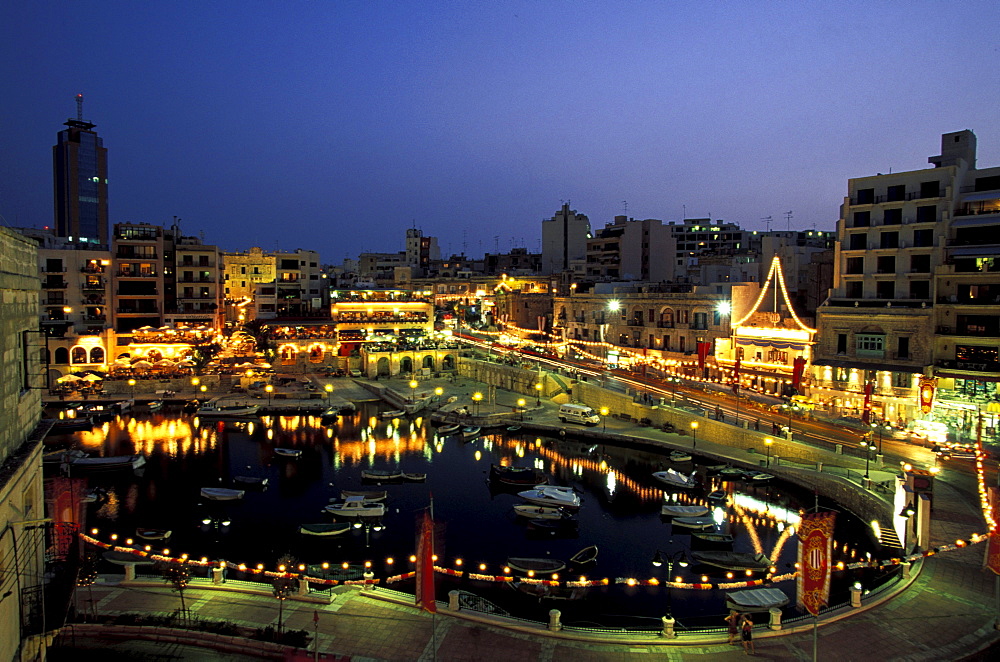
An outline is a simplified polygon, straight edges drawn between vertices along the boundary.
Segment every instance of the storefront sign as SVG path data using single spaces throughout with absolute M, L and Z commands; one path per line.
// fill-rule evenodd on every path
M 924 414 L 930 413 L 932 409 L 937 377 L 921 377 L 919 383 L 919 401 L 921 412 Z

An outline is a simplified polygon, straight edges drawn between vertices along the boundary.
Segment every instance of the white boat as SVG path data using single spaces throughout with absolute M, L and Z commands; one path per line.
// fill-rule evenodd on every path
M 688 489 L 695 487 L 694 474 L 686 475 L 680 473 L 672 469 L 652 473 L 653 477 L 668 485 L 673 488 Z
M 669 452 L 669 457 L 670 461 L 680 463 L 684 462 L 688 462 L 692 460 L 692 456 L 689 452 L 677 450 Z
M 158 411 L 162 409 L 165 403 L 161 400 L 152 400 L 147 403 L 147 406 L 150 412 Z
M 233 476 L 233 482 L 239 484 L 248 486 L 261 487 L 261 488 L 266 487 L 269 481 L 268 477 L 258 477 L 241 475 Z
M 467 440 L 471 440 L 477 438 L 481 432 L 481 428 L 477 426 L 470 426 L 464 427 L 461 430 L 462 437 Z
M 716 523 L 714 519 L 710 517 L 673 517 L 672 524 L 676 527 L 680 527 L 694 529 L 706 529 L 714 527 Z
M 380 502 L 366 501 L 363 497 L 357 496 L 347 497 L 344 502 L 341 503 L 326 505 L 325 510 L 333 515 L 341 517 L 380 517 L 384 515 L 385 511 L 385 504 Z
M 737 591 L 726 593 L 727 607 L 742 612 L 766 612 L 773 608 L 780 608 L 789 602 L 789 597 L 781 589 L 766 587 L 761 588 Z
M 564 515 L 564 511 L 560 507 L 548 506 L 541 506 L 529 504 L 518 504 L 513 506 L 515 513 L 519 516 L 535 519 L 548 519 L 555 520 L 562 519 Z
M 242 403 L 226 404 L 215 402 L 207 402 L 199 407 L 196 413 L 197 417 L 205 419 L 228 418 L 251 418 L 257 416 L 259 409 L 258 405 Z
M 138 469 L 146 465 L 146 457 L 141 454 L 130 455 L 95 457 L 85 457 L 67 456 L 62 465 L 64 469 L 72 471 L 81 470 L 101 470 Z
M 550 485 L 542 483 L 534 485 L 532 489 L 541 490 L 545 490 L 553 492 L 560 492 L 569 495 L 573 495 L 577 494 L 576 489 L 570 486 L 560 486 Z
M 462 427 L 456 424 L 452 424 L 439 427 L 436 433 L 438 437 L 444 437 L 452 435 L 458 432 Z
M 172 535 L 172 531 L 164 529 L 142 528 L 138 528 L 136 531 L 136 535 L 141 538 L 148 540 L 164 540 L 168 538 Z
M 519 496 L 527 501 L 538 505 L 568 508 L 580 508 L 580 497 L 574 492 L 569 493 L 563 490 L 553 489 L 548 486 L 541 486 L 541 488 L 523 491 L 518 493 Z
M 315 524 L 302 524 L 299 528 L 299 533 L 303 535 L 326 537 L 340 535 L 347 532 L 352 528 L 352 524 L 348 523 L 317 523 Z
M 552 573 L 562 571 L 566 566 L 566 562 L 557 559 L 516 557 L 509 557 L 507 560 L 507 566 L 514 570 L 525 573 L 533 572 L 536 573 Z
M 749 553 L 726 551 L 697 551 L 691 553 L 690 557 L 693 562 L 717 567 L 728 570 L 739 571 L 749 570 L 754 571 L 763 571 L 768 569 L 771 565 L 770 561 L 767 556 L 757 553 Z
M 292 458 L 298 458 L 302 455 L 302 451 L 297 449 L 292 449 L 276 447 L 274 449 L 274 453 L 280 456 Z
M 378 491 L 374 490 L 362 491 L 356 491 L 342 490 L 340 493 L 340 498 L 344 500 L 348 499 L 350 497 L 362 497 L 364 500 L 372 502 L 384 501 L 387 497 L 387 491 L 383 490 Z
M 379 413 L 379 417 L 385 419 L 399 418 L 400 417 L 405 416 L 406 412 L 402 410 L 387 410 Z
M 661 508 L 661 515 L 668 517 L 699 517 L 707 515 L 710 511 L 709 507 L 705 506 L 687 506 L 668 504 L 664 504 Z
M 402 472 L 402 480 L 409 482 L 424 482 L 427 477 L 427 473 L 420 473 L 416 472 L 412 473 Z
M 380 482 L 388 482 L 403 480 L 403 473 L 398 470 L 390 470 L 386 471 L 374 470 L 362 470 L 361 477 L 363 481 Z
M 212 500 L 235 500 L 242 499 L 245 493 L 243 490 L 239 490 L 226 488 L 209 487 L 201 488 L 200 493 L 202 497 Z

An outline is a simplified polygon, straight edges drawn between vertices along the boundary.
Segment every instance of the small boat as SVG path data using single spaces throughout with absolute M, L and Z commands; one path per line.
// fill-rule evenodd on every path
M 402 410 L 388 410 L 388 411 L 379 412 L 378 416 L 383 419 L 390 419 L 397 418 L 405 416 L 406 412 Z
M 756 471 L 752 472 L 748 472 L 748 476 L 752 482 L 757 483 L 761 483 L 769 481 L 775 478 L 772 474 Z
M 541 485 L 542 489 L 535 489 L 519 492 L 518 495 L 525 500 L 538 505 L 571 508 L 575 509 L 580 507 L 580 498 L 577 494 L 549 488 Z
M 731 465 L 725 464 L 717 464 L 715 465 L 708 465 L 703 467 L 703 469 L 707 475 L 712 476 L 718 475 L 722 471 Z
M 119 565 L 151 565 L 155 562 L 152 559 L 127 552 L 111 550 L 103 552 L 102 558 L 107 561 Z
M 769 587 L 736 591 L 726 593 L 726 602 L 728 608 L 742 612 L 766 612 L 773 608 L 780 608 L 789 602 L 789 597 L 780 589 Z
M 161 410 L 165 404 L 162 400 L 152 400 L 147 403 L 147 406 L 150 412 L 155 412 Z
M 727 497 L 727 493 L 722 490 L 716 490 L 711 492 L 707 496 L 707 500 L 715 502 L 721 502 L 726 501 Z
M 480 434 L 481 428 L 477 426 L 471 426 L 467 427 L 462 427 L 461 432 L 462 437 L 466 440 L 471 440 L 477 438 Z
M 404 474 L 398 470 L 381 471 L 379 470 L 362 470 L 361 475 L 362 480 L 376 482 L 388 482 L 402 480 Z
M 82 417 L 78 417 L 63 419 L 48 419 L 53 421 L 51 429 L 54 434 L 58 434 L 68 432 L 86 430 L 91 430 L 94 426 L 94 422 L 92 418 L 87 415 Z
M 402 480 L 409 482 L 422 482 L 426 481 L 427 475 L 426 473 L 412 473 L 402 472 Z
M 172 530 L 149 528 L 136 528 L 136 536 L 148 540 L 165 540 L 171 536 Z
M 259 405 L 245 404 L 223 404 L 216 402 L 207 402 L 199 407 L 195 414 L 200 418 L 205 419 L 246 418 L 252 418 L 257 416 L 259 409 Z
M 316 523 L 312 524 L 304 524 L 300 525 L 298 532 L 303 535 L 327 537 L 340 535 L 349 531 L 353 525 L 349 523 Z
M 667 517 L 699 517 L 707 515 L 710 511 L 709 507 L 705 506 L 688 506 L 669 504 L 664 504 L 661 508 L 661 515 Z
M 185 402 L 182 406 L 182 411 L 185 413 L 194 413 L 198 411 L 202 403 L 196 399 L 192 399 Z
M 745 470 L 737 467 L 729 466 L 719 471 L 719 474 L 723 481 L 737 481 L 745 478 Z
M 577 493 L 576 488 L 569 486 L 560 486 L 550 485 L 543 483 L 534 485 L 534 489 L 563 493 L 569 495 L 576 495 Z
M 734 536 L 730 534 L 704 531 L 696 531 L 691 533 L 693 540 L 698 540 L 706 544 L 721 545 L 732 545 L 734 541 Z
M 520 592 L 530 596 L 538 598 L 540 600 L 578 600 L 586 597 L 587 591 L 587 587 L 574 587 L 552 586 L 544 583 L 526 582 L 510 582 L 508 585 Z
M 374 502 L 384 501 L 387 497 L 387 491 L 383 490 L 379 491 L 372 490 L 368 491 L 356 491 L 342 490 L 340 493 L 340 499 L 345 500 L 351 497 L 362 497 L 365 501 Z
M 135 399 L 127 399 L 125 400 L 117 401 L 112 404 L 112 408 L 118 413 L 123 413 L 129 411 L 134 407 L 135 403 Z
M 516 485 L 535 486 L 541 483 L 545 476 L 540 470 L 533 468 L 526 468 L 497 465 L 493 464 L 490 470 L 490 480 L 511 485 Z
M 546 506 L 540 506 L 528 504 L 518 504 L 513 506 L 516 515 L 533 519 L 537 519 L 560 520 L 565 516 L 565 512 L 560 507 Z
M 91 470 L 95 471 L 102 470 L 139 469 L 146 464 L 145 456 L 141 454 L 112 456 L 100 457 L 67 457 L 62 466 L 70 471 L 85 470 Z
M 450 436 L 458 432 L 461 428 L 461 426 L 454 424 L 448 424 L 450 425 L 445 425 L 438 428 L 436 434 L 440 437 L 445 437 Z
M 517 432 L 521 430 L 521 426 L 519 425 L 511 425 L 505 429 L 509 432 Z
M 575 554 L 569 558 L 568 563 L 577 566 L 595 562 L 598 554 L 598 547 L 595 545 L 591 545 L 580 550 Z
M 256 477 L 239 475 L 233 477 L 233 482 L 245 486 L 266 487 L 269 481 L 269 479 L 265 477 Z
M 296 459 L 302 456 L 302 451 L 298 449 L 281 448 L 277 447 L 274 450 L 274 454 L 285 457 L 294 458 Z
M 362 497 L 349 497 L 341 503 L 326 505 L 325 510 L 333 515 L 341 517 L 380 517 L 384 515 L 385 511 L 385 504 L 378 502 L 367 501 Z
M 91 418 L 95 422 L 111 421 L 117 415 L 117 411 L 110 405 L 96 404 L 82 405 L 77 411 L 77 415 Z
M 689 452 L 677 450 L 669 452 L 669 458 L 671 462 L 678 462 L 676 463 L 688 462 L 692 460 L 692 456 Z
M 706 529 L 717 525 L 714 519 L 710 517 L 674 517 L 672 521 L 674 527 L 680 527 L 692 529 Z
M 765 571 L 771 566 L 770 560 L 763 554 L 726 551 L 694 551 L 690 556 L 693 562 L 713 566 L 732 571 Z
M 235 500 L 242 499 L 245 493 L 243 490 L 239 490 L 226 488 L 208 487 L 204 487 L 199 491 L 202 497 L 212 500 Z
M 339 406 L 332 406 L 325 409 L 321 414 L 321 418 L 326 420 L 335 419 L 339 417 L 341 412 Z
M 507 558 L 507 566 L 514 570 L 526 573 L 530 572 L 539 573 L 552 573 L 562 571 L 566 566 L 566 562 L 557 559 L 514 557 Z
M 653 477 L 671 487 L 681 489 L 689 489 L 696 486 L 694 478 L 695 473 L 688 475 L 682 474 L 672 469 L 668 469 L 665 471 L 660 471 L 652 474 Z

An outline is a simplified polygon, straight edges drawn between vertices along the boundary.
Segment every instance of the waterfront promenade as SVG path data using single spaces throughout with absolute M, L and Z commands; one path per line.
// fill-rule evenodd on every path
M 378 599 L 379 589 L 369 592 L 338 586 L 332 605 L 285 601 L 284 627 L 318 634 L 319 660 L 545 660 L 567 661 L 644 659 L 719 660 L 743 658 L 742 649 L 726 645 L 724 632 L 667 639 L 634 635 L 615 636 L 611 642 L 567 632 L 549 633 L 543 627 L 511 629 L 471 620 L 442 608 L 436 617 L 409 606 Z M 908 587 L 889 596 L 880 596 L 875 607 L 862 600 L 862 609 L 845 608 L 823 620 L 818 631 L 819 660 L 939 660 L 990 659 L 989 647 L 998 645 L 993 574 L 982 569 L 983 544 L 930 557 L 914 568 L 914 579 Z M 147 633 L 159 641 L 154 658 L 131 630 L 115 636 L 115 629 L 101 626 L 71 626 L 60 638 L 56 656 L 84 646 L 98 646 L 106 659 L 210 659 L 287 658 L 295 654 L 291 648 L 250 649 L 246 640 L 213 639 L 205 649 L 190 649 L 191 637 L 182 632 L 172 641 L 162 633 Z M 255 627 L 278 624 L 277 602 L 270 596 L 193 586 L 187 594 L 195 616 Z M 940 480 L 936 486 L 930 545 L 944 545 L 985 530 L 976 496 L 967 481 Z M 94 608 L 98 614 L 141 613 L 168 614 L 177 609 L 178 597 L 163 585 L 122 586 L 119 576 L 108 576 L 93 587 Z M 755 631 L 756 657 L 777 660 L 812 660 L 813 634 L 811 624 L 773 632 L 759 626 Z M 616 419 L 607 420 L 607 433 L 677 443 L 677 436 Z M 759 457 L 699 439 L 698 451 L 753 464 Z M 463 378 L 456 383 L 442 381 L 448 392 L 462 400 L 486 387 Z M 558 425 L 555 405 L 544 401 L 530 412 L 532 423 Z M 344 397 L 361 397 L 363 389 L 349 380 L 330 380 Z M 497 390 L 497 409 L 510 411 L 520 395 Z M 404 395 L 410 391 L 406 381 L 392 381 L 387 384 Z M 829 460 L 847 465 L 861 461 L 839 455 Z M 304 659 L 313 659 L 313 647 L 297 652 Z M 433 389 L 437 382 L 421 382 L 420 390 Z

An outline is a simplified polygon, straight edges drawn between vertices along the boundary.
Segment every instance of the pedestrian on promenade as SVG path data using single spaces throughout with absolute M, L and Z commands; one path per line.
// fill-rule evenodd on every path
M 727 623 L 728 627 L 728 645 L 735 645 L 741 621 L 741 617 L 740 613 L 734 610 L 731 610 L 729 615 L 724 619 Z
M 753 622 L 748 614 L 744 614 L 742 617 L 741 630 L 741 636 L 743 648 L 745 653 L 751 655 L 755 654 L 752 634 Z

